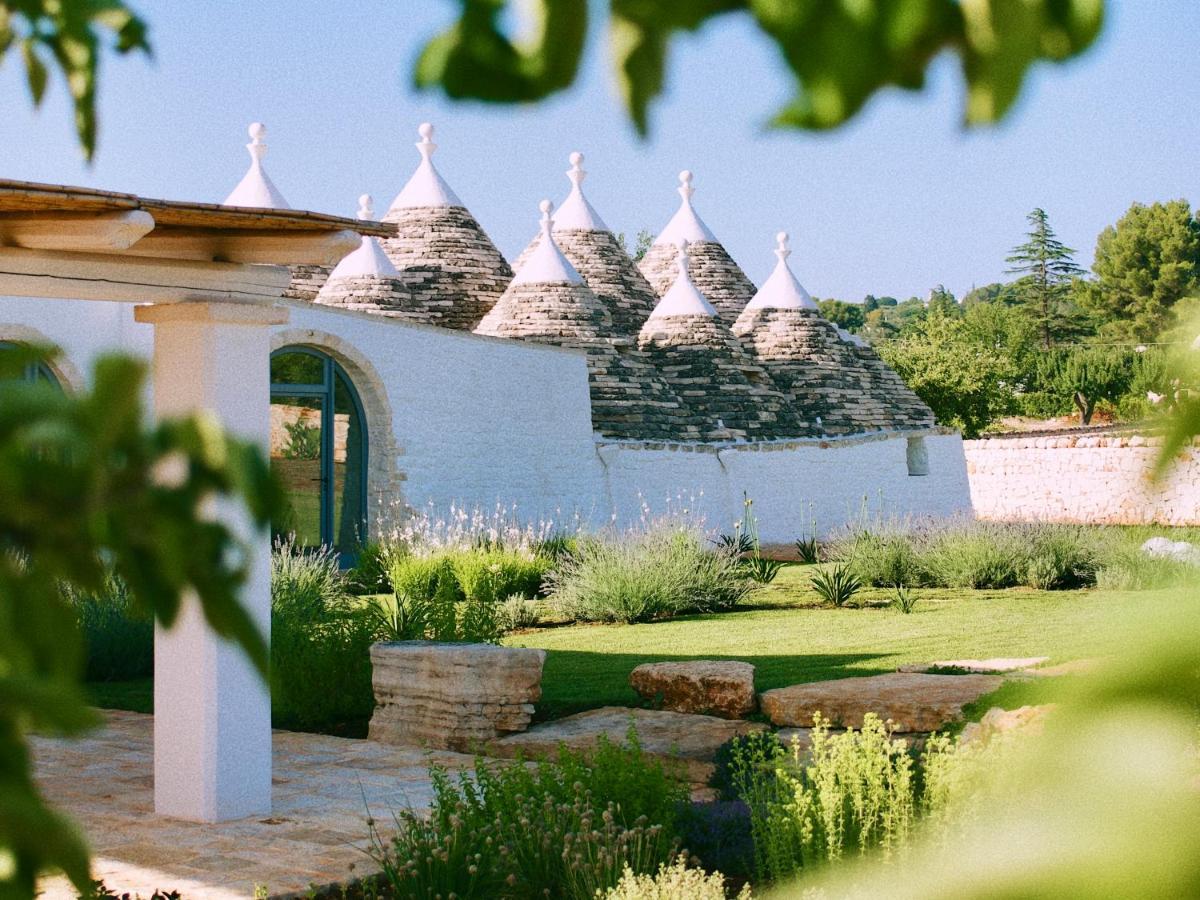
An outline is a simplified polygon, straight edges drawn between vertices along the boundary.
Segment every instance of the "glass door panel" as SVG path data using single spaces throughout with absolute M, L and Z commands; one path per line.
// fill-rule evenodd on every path
M 285 509 L 283 520 L 273 523 L 273 529 L 277 535 L 295 534 L 296 543 L 302 546 L 319 546 L 322 542 L 323 447 L 322 428 L 323 398 L 273 395 L 271 399 L 270 434 L 270 463 L 272 471 L 282 484 L 285 495 Z

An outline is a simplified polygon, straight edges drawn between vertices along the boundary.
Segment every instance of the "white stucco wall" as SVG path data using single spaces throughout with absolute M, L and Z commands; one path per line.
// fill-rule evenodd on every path
M 742 516 L 744 495 L 753 500 L 761 538 L 766 543 L 787 545 L 814 530 L 822 536 L 864 516 L 890 518 L 969 515 L 968 485 L 961 438 L 956 434 L 933 433 L 923 437 L 929 456 L 929 475 L 909 476 L 906 458 L 907 438 L 901 435 L 863 437 L 838 440 L 806 440 L 688 450 L 684 445 L 648 445 L 606 444 L 601 449 L 613 504 L 620 520 L 636 519 L 644 503 L 654 515 L 681 505 L 698 509 L 712 526 L 728 531 Z
M 1115 436 L 1079 436 L 996 438 L 965 442 L 972 501 L 979 518 L 1007 521 L 1046 521 L 1099 524 L 1200 525 L 1200 448 L 1193 447 L 1181 454 L 1169 475 L 1161 484 L 1151 484 L 1147 476 L 1159 450 L 1160 439 L 1135 435 Z
M 583 518 L 594 524 L 638 522 L 646 506 L 653 515 L 689 507 L 715 528 L 726 529 L 741 517 L 743 492 L 753 499 L 763 541 L 788 545 L 814 527 L 823 535 L 864 514 L 897 517 L 970 513 L 970 502 L 961 439 L 955 434 L 931 433 L 923 437 L 929 460 L 929 475 L 908 475 L 906 434 L 835 440 L 809 440 L 726 447 L 598 442 L 592 431 L 585 359 L 579 352 L 479 336 L 295 302 L 287 324 L 274 327 L 272 348 L 300 343 L 327 351 L 346 368 L 366 408 L 369 442 L 369 518 L 372 525 L 391 505 L 426 506 L 514 506 L 523 520 Z M 134 322 L 130 304 L 0 298 L 0 339 L 26 339 L 35 332 L 63 347 L 67 368 L 86 374 L 99 352 L 117 349 L 150 358 L 152 327 Z

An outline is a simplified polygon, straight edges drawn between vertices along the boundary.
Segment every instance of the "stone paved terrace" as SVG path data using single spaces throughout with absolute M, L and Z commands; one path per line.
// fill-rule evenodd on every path
M 392 747 L 366 741 L 275 731 L 273 814 L 213 825 L 174 820 L 153 815 L 153 717 L 136 713 L 107 712 L 107 726 L 77 741 L 37 738 L 33 741 L 37 776 L 50 802 L 66 810 L 84 829 L 92 847 L 94 876 L 103 879 L 111 890 L 150 896 L 155 889 L 178 890 L 186 900 L 253 897 L 255 885 L 265 885 L 271 896 L 306 891 L 307 887 L 345 881 L 373 870 L 365 854 L 367 809 L 381 824 L 390 822 L 393 811 L 409 806 L 426 809 L 432 797 L 426 768 L 432 761 L 453 769 L 472 764 L 469 755 Z M 68 881 L 58 877 L 43 884 L 44 898 L 75 898 Z

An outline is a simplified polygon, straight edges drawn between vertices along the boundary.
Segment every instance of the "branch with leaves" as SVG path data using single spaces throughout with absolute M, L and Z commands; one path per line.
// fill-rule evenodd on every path
M 96 145 L 96 91 L 97 71 L 102 50 L 107 43 L 119 55 L 138 51 L 150 54 L 146 23 L 119 0 L 0 0 L 0 61 L 12 48 L 21 54 L 29 90 L 35 107 L 40 106 L 46 93 L 51 66 L 56 66 L 64 77 L 73 103 L 76 133 L 85 158 L 91 161 Z
M 933 58 L 946 51 L 957 54 L 968 87 L 963 120 L 970 125 L 999 121 L 1018 98 L 1027 70 L 1038 61 L 1061 62 L 1082 53 L 1095 41 L 1103 23 L 1104 0 L 865 0 L 849 3 L 766 0 L 610 0 L 608 22 L 614 64 L 627 111 L 639 134 L 649 131 L 651 103 L 664 91 L 671 42 L 682 33 L 695 31 L 722 15 L 748 17 L 778 50 L 791 74 L 793 97 L 771 120 L 777 126 L 809 129 L 833 128 L 853 118 L 876 92 L 891 85 L 919 91 Z M 588 0 L 534 0 L 521 6 L 533 9 L 536 19 L 531 40 L 516 42 L 500 26 L 511 0 L 461 0 L 458 21 L 426 45 L 415 68 L 415 83 L 422 88 L 440 88 L 450 97 L 500 102 L 525 102 L 542 99 L 573 85 L 586 44 Z
M 257 446 L 228 438 L 210 418 L 192 418 L 147 425 L 141 406 L 145 375 L 142 364 L 120 356 L 99 360 L 90 392 L 70 395 L 45 382 L 17 381 L 27 365 L 47 357 L 29 348 L 0 350 L 0 798 L 0 856 L 13 861 L 0 876 L 0 896 L 32 897 L 37 874 L 53 867 L 63 870 L 83 896 L 90 895 L 89 859 L 85 842 L 67 819 L 46 805 L 33 781 L 26 732 L 74 735 L 98 723 L 81 688 L 83 645 L 68 592 L 99 593 L 110 573 L 128 584 L 135 606 L 168 627 L 176 620 L 185 596 L 196 597 L 212 630 L 240 644 L 263 675 L 267 666 L 267 642 L 237 598 L 248 573 L 248 547 L 208 512 L 216 499 L 227 498 L 245 503 L 255 524 L 263 528 L 281 508 L 281 495 Z

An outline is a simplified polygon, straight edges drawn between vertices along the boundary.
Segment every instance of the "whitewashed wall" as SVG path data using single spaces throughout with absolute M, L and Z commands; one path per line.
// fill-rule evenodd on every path
M 1006 521 L 1050 521 L 1070 523 L 1200 525 L 1200 449 L 1193 448 L 1179 455 L 1176 466 L 1161 484 L 1151 484 L 1147 475 L 1159 450 L 1159 439 L 1135 435 L 1117 436 L 1093 436 L 997 438 L 965 442 L 972 501 L 979 518 Z
M 531 519 L 579 516 L 595 524 L 638 522 L 646 506 L 654 514 L 686 507 L 723 529 L 741 517 L 743 493 L 753 499 L 764 542 L 788 544 L 812 528 L 824 535 L 863 514 L 888 516 L 970 514 L 970 501 L 961 439 L 955 434 L 932 433 L 922 438 L 929 455 L 929 475 L 908 475 L 906 435 L 723 447 L 599 442 L 591 427 L 585 359 L 578 352 L 471 335 L 358 313 L 293 303 L 289 323 L 276 327 L 272 347 L 302 344 L 329 351 L 346 369 L 362 398 L 368 424 L 372 521 L 390 505 L 516 506 L 520 517 Z M 68 382 L 79 380 L 102 350 L 121 349 L 149 358 L 152 328 L 134 322 L 131 305 L 0 298 L 0 340 L 44 337 L 63 347 Z
M 768 444 L 689 449 L 684 445 L 649 445 L 605 444 L 601 448 L 611 499 L 619 520 L 636 519 L 644 505 L 654 514 L 682 506 L 700 511 L 711 525 L 726 530 L 742 517 L 744 496 L 752 499 L 762 541 L 773 544 L 788 544 L 814 530 L 822 536 L 864 516 L 889 518 L 971 515 L 961 437 L 956 434 L 933 433 L 922 437 L 929 455 L 929 475 L 913 476 L 908 472 L 906 437 L 896 436 L 779 442 Z

